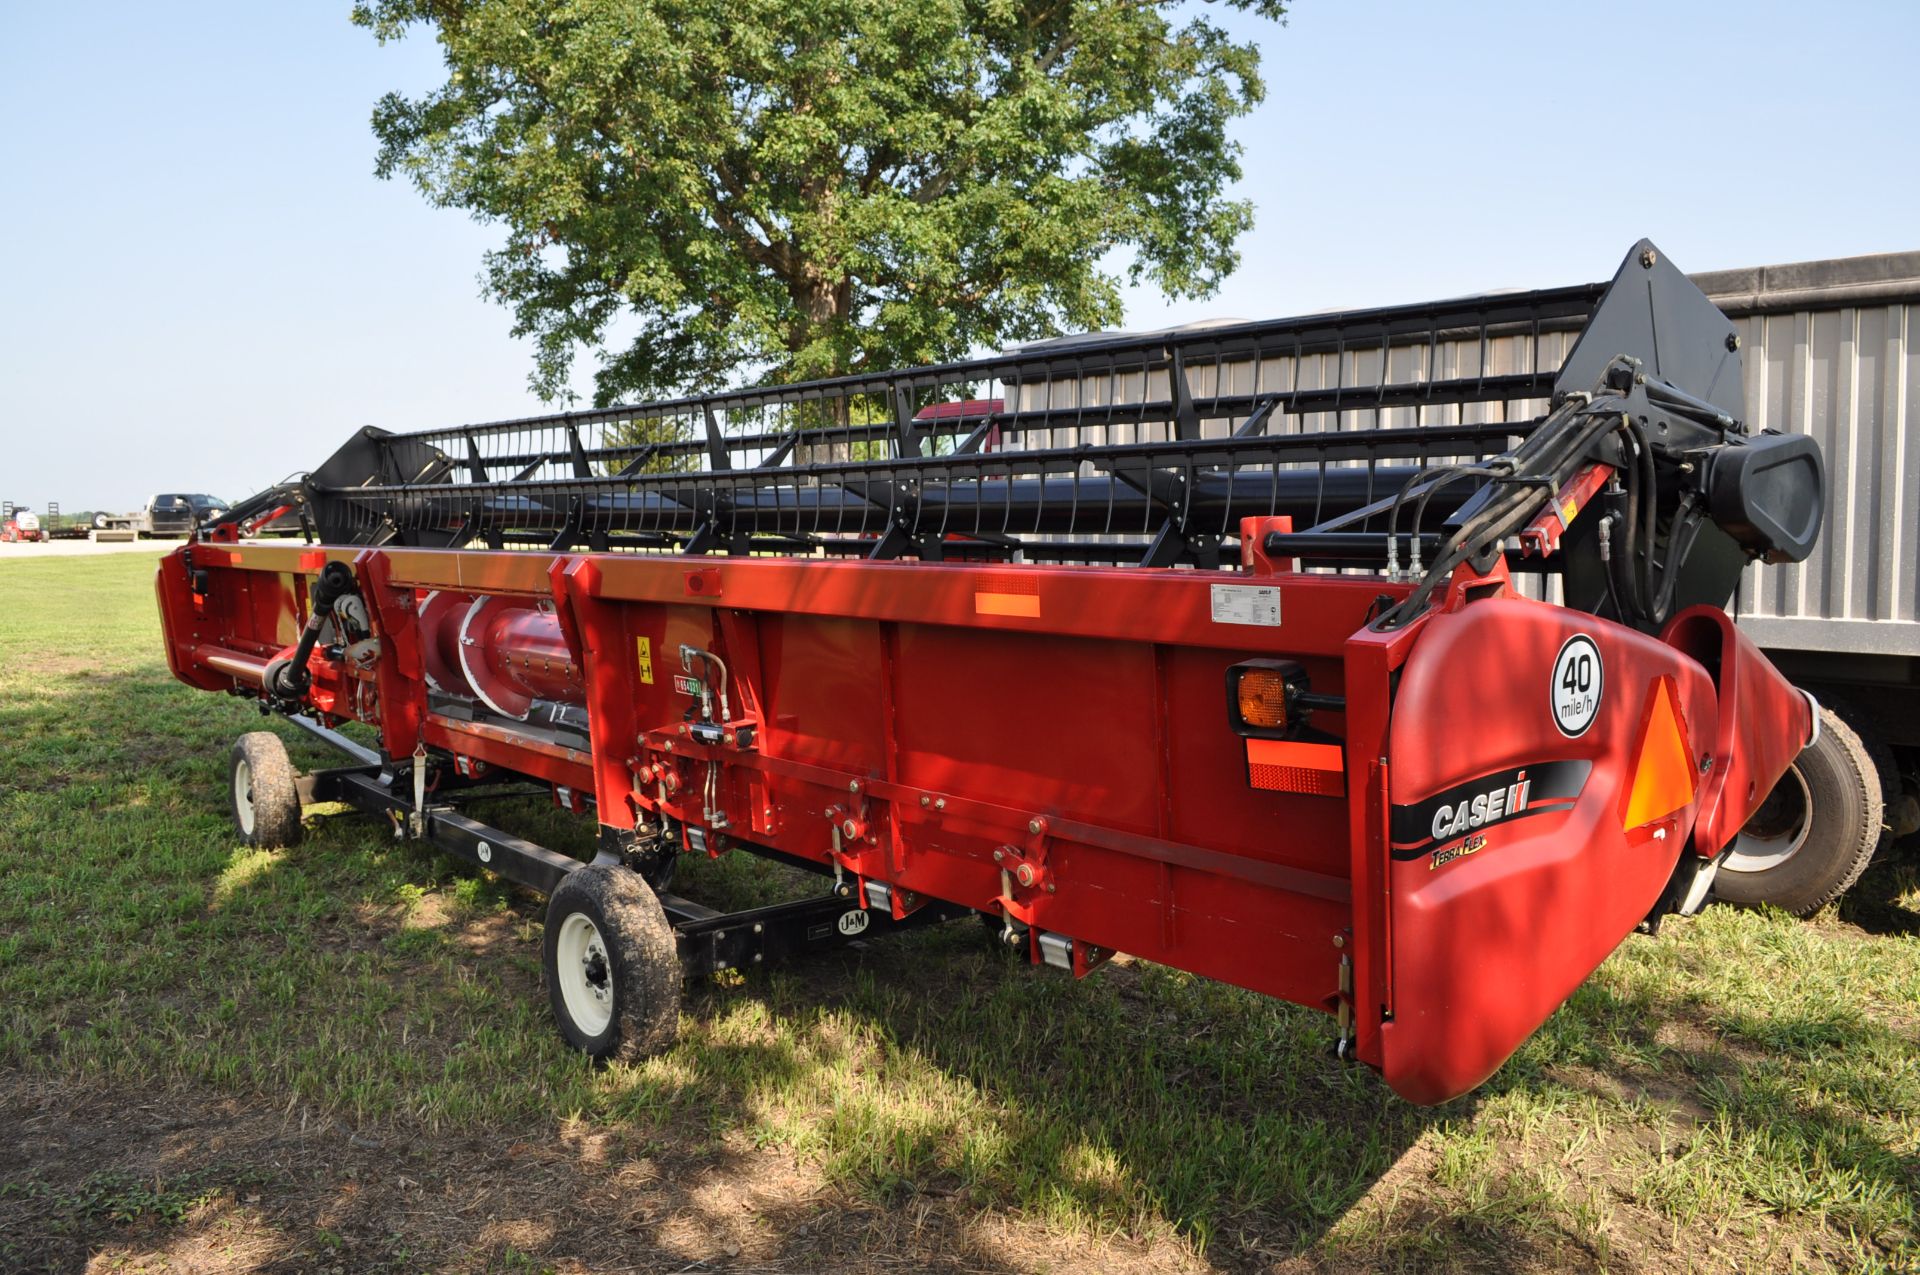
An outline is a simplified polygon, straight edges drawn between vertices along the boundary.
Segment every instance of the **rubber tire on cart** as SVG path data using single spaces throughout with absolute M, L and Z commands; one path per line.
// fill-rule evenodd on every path
M 594 864 L 570 871 L 549 899 L 543 948 L 543 966 L 554 1016 L 564 1038 L 574 1047 L 598 1060 L 631 1061 L 667 1050 L 676 1038 L 682 977 L 675 936 L 657 896 L 637 872 L 614 864 Z
M 1883 827 L 1881 783 L 1874 759 L 1857 734 L 1830 707 L 1820 709 L 1819 738 L 1800 755 L 1734 841 L 1714 880 L 1714 892 L 1723 901 L 1750 906 L 1770 904 L 1804 918 L 1841 896 L 1865 870 L 1881 838 Z
M 234 822 L 244 844 L 265 848 L 282 848 L 297 844 L 302 834 L 301 810 L 296 783 L 296 773 L 281 739 L 271 732 L 259 731 L 240 735 L 231 749 L 229 791 Z

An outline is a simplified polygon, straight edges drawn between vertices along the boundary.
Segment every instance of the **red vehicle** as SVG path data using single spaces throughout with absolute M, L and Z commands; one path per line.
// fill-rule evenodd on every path
M 0 540 L 8 543 L 37 542 L 45 538 L 39 517 L 30 509 L 15 506 L 0 524 Z
M 365 429 L 298 485 L 254 497 L 163 562 L 157 583 L 171 669 L 190 686 L 252 698 L 339 745 L 350 764 L 299 777 L 274 734 L 244 735 L 233 751 L 231 802 L 243 838 L 274 845 L 298 836 L 303 801 L 342 801 L 549 896 L 544 956 L 553 1009 L 565 1037 L 593 1056 L 636 1057 L 672 1039 L 682 974 L 764 963 L 856 936 L 978 913 L 1027 958 L 1084 975 L 1119 950 L 1327 1011 L 1338 1047 L 1414 1102 L 1441 1102 L 1483 1082 L 1630 931 L 1703 906 L 1730 842 L 1817 728 L 1818 714 L 1729 623 L 1722 608 L 1744 563 L 1803 559 L 1821 525 L 1822 461 L 1809 440 L 1747 431 L 1733 326 L 1644 241 L 1610 284 L 1042 348 L 964 364 L 411 434 Z M 823 874 L 820 898 L 723 916 L 670 891 L 679 855 L 760 854 Z M 529 785 L 598 822 L 600 853 L 586 865 L 464 814 L 468 793 Z M 248 540 L 250 527 L 297 504 L 315 523 L 319 547 Z M 349 719 L 377 727 L 379 748 L 357 746 L 330 728 Z

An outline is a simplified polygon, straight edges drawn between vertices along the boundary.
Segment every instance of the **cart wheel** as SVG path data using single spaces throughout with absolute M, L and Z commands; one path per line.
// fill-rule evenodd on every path
M 269 849 L 296 845 L 301 835 L 301 809 L 297 792 L 295 772 L 282 741 L 271 732 L 259 731 L 244 734 L 235 742 L 230 755 L 232 813 L 239 833 L 244 843 Z
M 1820 709 L 1820 737 L 1801 753 L 1736 838 L 1714 881 L 1714 893 L 1723 900 L 1746 905 L 1769 904 L 1806 917 L 1840 896 L 1863 874 L 1881 837 L 1883 816 L 1880 784 L 1873 758 L 1856 733 L 1831 708 Z
M 593 1058 L 629 1061 L 661 1052 L 671 1046 L 677 1033 L 681 975 L 675 937 L 656 894 L 635 871 L 611 865 L 591 865 L 569 872 L 552 895 L 548 907 L 543 948 L 544 969 L 555 1019 L 568 1042 Z

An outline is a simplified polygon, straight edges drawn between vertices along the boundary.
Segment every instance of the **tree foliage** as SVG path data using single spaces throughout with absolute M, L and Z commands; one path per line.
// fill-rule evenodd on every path
M 487 257 L 484 279 L 538 348 L 535 389 L 562 398 L 576 352 L 599 353 L 598 400 L 734 383 L 745 373 L 791 379 L 957 357 L 974 348 L 1119 321 L 1121 279 L 1101 267 L 1115 248 L 1128 250 L 1128 273 L 1175 295 L 1207 295 L 1236 263 L 1234 241 L 1251 223 L 1250 207 L 1224 194 L 1241 170 L 1226 126 L 1261 98 L 1257 48 L 1233 39 L 1204 8 L 1163 0 L 361 0 L 353 17 L 385 42 L 423 24 L 435 30 L 448 67 L 445 84 L 417 98 L 388 94 L 373 112 L 381 177 L 409 177 L 431 201 L 504 224 L 508 242 Z M 1280 20 L 1285 0 L 1230 0 L 1233 6 Z

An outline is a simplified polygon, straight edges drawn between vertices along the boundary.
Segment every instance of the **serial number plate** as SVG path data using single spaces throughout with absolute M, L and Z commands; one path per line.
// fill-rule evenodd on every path
M 1214 623 L 1268 626 L 1279 626 L 1281 622 L 1279 589 L 1275 586 L 1211 585 L 1211 618 Z

